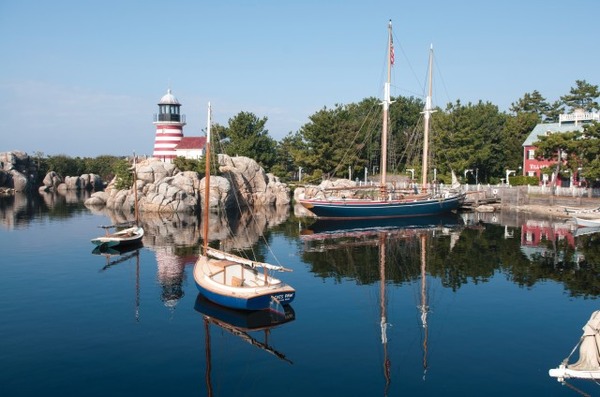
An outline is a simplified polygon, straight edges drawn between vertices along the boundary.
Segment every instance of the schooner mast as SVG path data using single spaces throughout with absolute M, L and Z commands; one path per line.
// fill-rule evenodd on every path
M 387 200 L 387 181 L 386 177 L 387 171 L 387 143 L 388 135 L 389 107 L 392 102 L 390 98 L 391 70 L 394 60 L 394 54 L 392 32 L 392 23 L 390 19 L 388 26 L 388 43 L 387 66 L 387 79 L 384 88 L 384 96 L 382 104 L 383 106 L 383 116 L 381 142 L 381 161 L 380 168 L 381 166 L 380 184 L 381 200 Z
M 428 92 L 424 109 L 422 113 L 424 114 L 424 131 L 423 144 L 422 167 L 422 189 L 427 191 L 428 162 L 429 152 L 428 153 L 429 139 L 430 119 L 431 115 L 434 111 L 432 107 L 432 77 L 433 55 L 433 45 L 431 45 L 430 49 L 428 73 Z

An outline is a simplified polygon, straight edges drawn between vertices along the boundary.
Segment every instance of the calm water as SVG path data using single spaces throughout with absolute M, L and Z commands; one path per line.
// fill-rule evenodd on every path
M 264 219 L 265 228 L 252 229 L 245 218 L 229 220 L 244 243 L 227 240 L 222 230 L 226 220 L 211 219 L 212 232 L 226 249 L 252 248 L 269 261 L 275 256 L 295 271 L 281 276 L 299 291 L 285 322 L 266 331 L 239 329 L 270 324 L 268 319 L 235 315 L 207 305 L 198 296 L 191 272 L 200 239 L 198 221 L 192 217 L 144 217 L 144 247 L 112 258 L 93 254 L 90 239 L 103 231 L 96 226 L 123 220 L 126 216 L 86 209 L 80 197 L 46 196 L 32 201 L 19 196 L 0 200 L 0 395 L 5 396 L 59 395 L 64 396 L 192 396 L 370 396 L 374 395 L 457 396 L 578 396 L 578 389 L 592 395 L 600 393 L 600 385 L 576 380 L 565 387 L 547 374 L 569 355 L 581 335 L 581 328 L 598 305 L 600 257 L 599 235 L 574 237 L 570 227 L 561 221 L 528 219 L 509 214 L 486 215 L 479 219 L 448 218 L 434 228 L 423 224 L 339 232 L 350 225 L 318 225 L 283 211 Z M 272 254 L 257 237 L 262 234 L 269 242 Z

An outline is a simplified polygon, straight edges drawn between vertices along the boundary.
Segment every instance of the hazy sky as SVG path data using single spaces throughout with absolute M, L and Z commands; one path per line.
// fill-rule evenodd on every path
M 162 1 L 0 0 L 0 113 L 4 119 L 0 142 L 0 151 L 18 150 L 75 156 L 143 154 L 152 154 L 155 130 L 152 123 L 159 99 L 171 88 L 187 117 L 186 136 L 200 136 L 205 127 L 207 102 L 212 102 L 214 122 L 224 125 L 241 110 L 268 118 L 266 126 L 271 136 L 278 140 L 308 122 L 308 117 L 320 109 L 382 96 L 388 19 L 393 21 L 396 59 L 392 95 L 419 96 L 423 95 L 429 45 L 435 48 L 434 105 L 443 107 L 449 102 L 490 101 L 504 111 L 525 93 L 537 90 L 551 103 L 569 92 L 577 79 L 600 85 L 600 55 L 597 22 L 599 6 L 597 0 L 534 0 L 474 1 L 297 0 L 233 1 L 176 0 Z

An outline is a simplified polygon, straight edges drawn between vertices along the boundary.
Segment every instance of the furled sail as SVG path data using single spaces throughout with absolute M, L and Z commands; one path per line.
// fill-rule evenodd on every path
M 559 382 L 565 382 L 565 379 L 571 378 L 575 378 L 595 380 L 600 379 L 600 310 L 593 312 L 590 318 L 583 328 L 583 334 L 578 343 L 579 347 L 579 358 L 574 364 L 568 364 L 570 356 L 575 352 L 575 348 L 571 353 L 557 368 L 549 369 L 549 376 L 556 377 Z
M 585 371 L 593 371 L 600 370 L 600 310 L 593 312 L 590 318 L 583 328 L 583 333 L 579 350 L 579 357 L 578 361 L 566 367 L 572 370 Z
M 274 265 L 267 263 L 255 261 L 237 256 L 235 255 L 218 250 L 212 248 L 208 248 L 206 252 L 210 256 L 217 259 L 226 260 L 242 264 L 253 267 L 261 267 L 266 268 L 271 270 L 282 271 L 291 271 L 291 269 L 288 269 L 282 266 Z

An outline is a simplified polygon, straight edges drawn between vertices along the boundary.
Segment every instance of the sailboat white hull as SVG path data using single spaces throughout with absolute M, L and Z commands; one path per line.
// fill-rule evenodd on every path
M 231 261 L 214 259 L 201 255 L 194 267 L 194 280 L 200 293 L 213 302 L 226 307 L 244 310 L 265 310 L 277 305 L 286 305 L 292 302 L 295 297 L 295 289 L 279 280 L 264 274 L 249 266 Z
M 565 379 L 573 378 L 593 380 L 600 380 L 600 370 L 589 371 L 577 370 L 573 370 L 568 368 L 561 364 L 558 368 L 550 369 L 548 374 L 552 377 L 556 377 L 558 381 L 562 381 Z
M 108 235 L 98 237 L 91 240 L 94 245 L 100 246 L 106 248 L 114 247 L 137 244 L 141 241 L 144 235 L 144 229 L 138 226 L 134 226 Z

